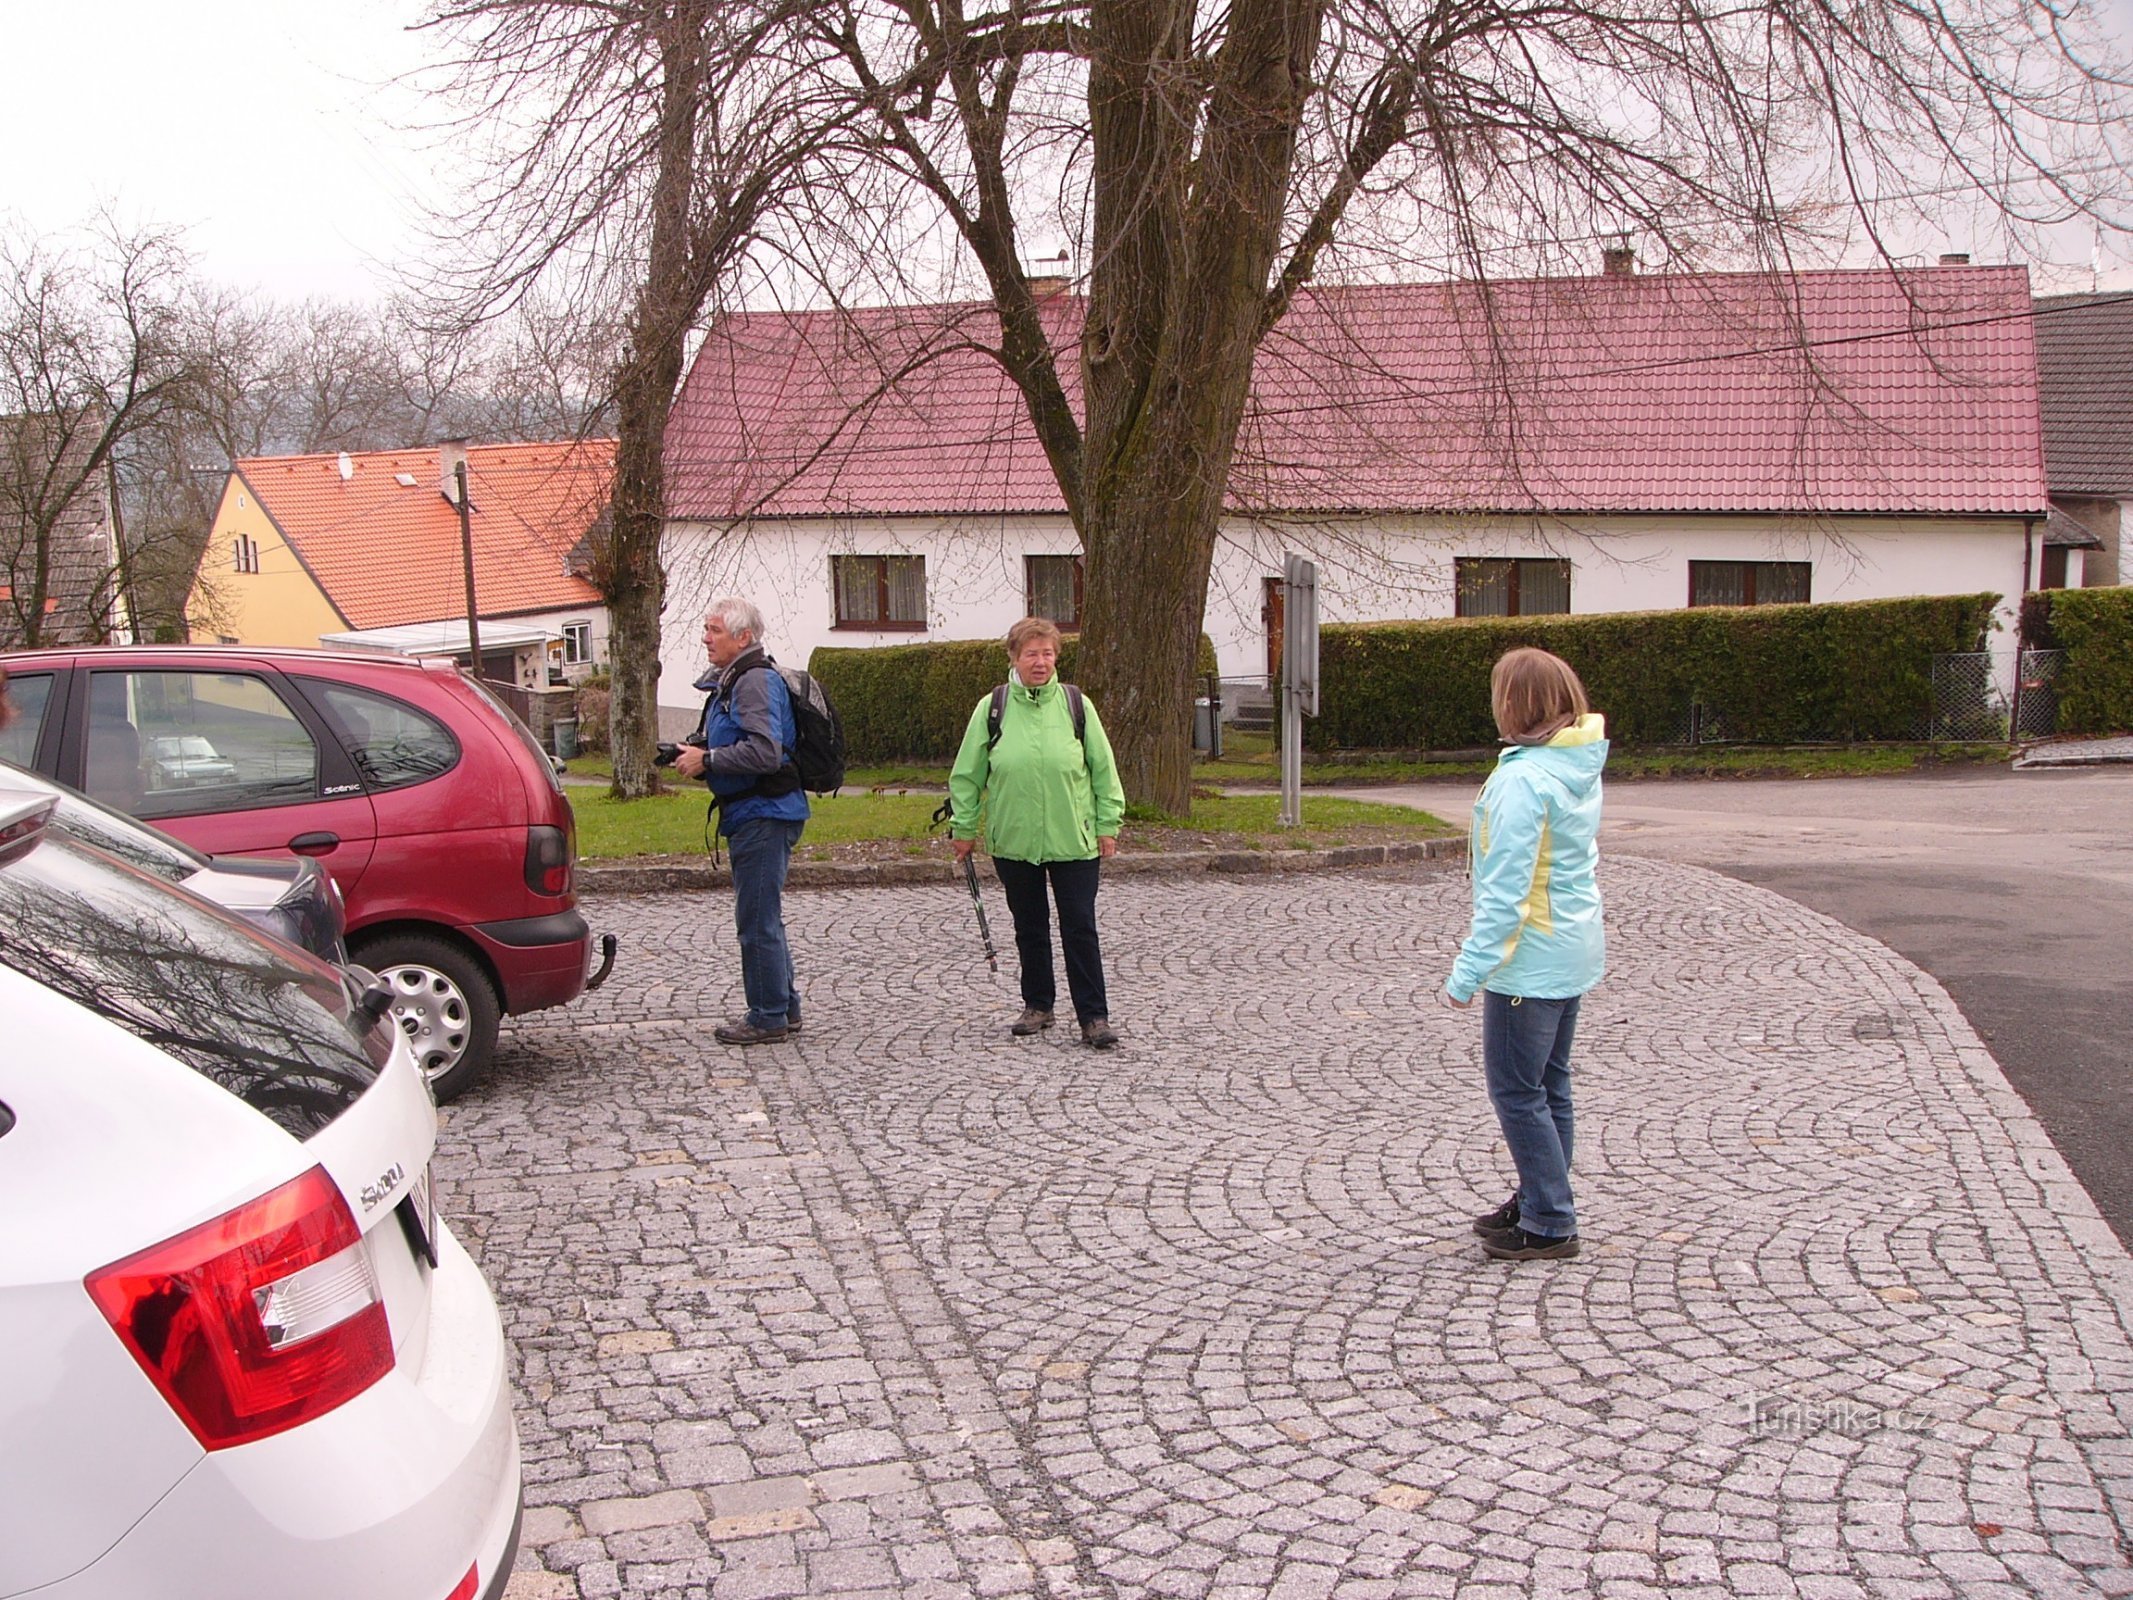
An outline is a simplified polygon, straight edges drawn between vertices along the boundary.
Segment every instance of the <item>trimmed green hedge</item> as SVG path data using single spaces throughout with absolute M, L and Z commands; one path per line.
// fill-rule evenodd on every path
M 948 761 L 954 758 L 973 707 L 992 687 L 1007 680 L 1008 658 L 1003 642 L 996 639 L 872 647 L 817 647 L 810 656 L 807 670 L 822 683 L 843 724 L 851 764 L 864 765 L 895 761 Z M 1079 637 L 1067 634 L 1062 645 L 1058 675 L 1067 682 L 1075 681 Z M 1202 634 L 1199 653 L 1201 672 L 1216 671 L 1212 643 Z
M 2040 590 L 2024 598 L 2023 637 L 2029 647 L 2063 649 L 2067 654 L 2057 678 L 2057 731 L 2069 733 L 2107 733 L 2133 730 L 2133 587 Z
M 1845 603 L 1327 626 L 1321 638 L 1321 716 L 1304 724 L 1313 748 L 1457 749 L 1496 743 L 1487 685 L 1494 662 L 1513 646 L 1539 646 L 1561 655 L 1577 669 L 1614 739 L 1623 744 L 1675 744 L 1687 738 L 1693 717 L 1707 739 L 1769 743 L 1916 738 L 1930 718 L 1933 654 L 1982 650 L 1999 595 L 1979 594 Z

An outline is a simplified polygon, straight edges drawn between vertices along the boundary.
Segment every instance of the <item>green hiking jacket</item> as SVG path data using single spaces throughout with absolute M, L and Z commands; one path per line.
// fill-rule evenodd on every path
M 992 856 L 1030 862 L 1085 860 L 1099 855 L 1098 838 L 1117 835 L 1126 803 L 1112 752 L 1093 702 L 1084 697 L 1086 740 L 1077 740 L 1065 690 L 1056 676 L 1039 690 L 1011 682 L 997 744 L 987 751 L 990 693 L 975 706 L 950 777 L 953 837 L 974 838 L 979 835 L 982 797 L 985 842 Z

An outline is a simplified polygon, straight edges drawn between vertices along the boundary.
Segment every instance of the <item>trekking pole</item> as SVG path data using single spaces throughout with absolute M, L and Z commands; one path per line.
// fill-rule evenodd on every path
M 990 932 L 978 881 L 973 855 L 964 855 L 962 860 L 966 881 L 973 901 L 982 942 L 990 968 L 994 973 L 998 971 L 997 956 Z

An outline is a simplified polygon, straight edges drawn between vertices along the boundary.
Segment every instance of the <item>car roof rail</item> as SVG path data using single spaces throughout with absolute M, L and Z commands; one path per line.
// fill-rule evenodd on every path
M 27 854 L 41 839 L 58 799 L 54 795 L 16 790 L 0 790 L 0 868 Z

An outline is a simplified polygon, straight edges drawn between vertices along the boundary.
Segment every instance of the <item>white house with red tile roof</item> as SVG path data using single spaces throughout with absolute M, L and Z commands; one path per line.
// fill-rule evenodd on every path
M 607 656 L 608 611 L 572 553 L 608 504 L 613 468 L 612 439 L 256 458 L 236 462 L 227 481 L 188 607 L 194 638 L 252 645 L 339 645 L 415 654 L 467 654 L 466 593 L 454 465 L 465 461 L 478 616 L 489 676 L 538 688 L 555 668 L 566 679 L 582 677 Z
M 1591 278 L 1321 289 L 1302 296 L 1260 350 L 1204 617 L 1226 677 L 1267 669 L 1267 586 L 1289 548 L 1317 558 L 1327 621 L 1546 611 L 1591 612 L 1993 590 L 2014 600 L 2034 582 L 2047 500 L 2026 270 L 1951 266 L 1928 270 Z M 989 305 L 733 315 L 711 328 L 674 409 L 666 441 L 669 595 L 662 698 L 679 704 L 698 667 L 697 616 L 714 593 L 748 594 L 764 608 L 773 650 L 801 662 L 815 646 L 994 636 L 1025 611 L 1072 612 L 1078 590 L 1077 539 L 1018 392 L 982 347 L 997 335 Z M 1062 294 L 1046 306 L 1056 346 L 1073 350 L 1084 302 Z M 1071 358 L 1061 370 L 1078 405 L 1078 376 Z

